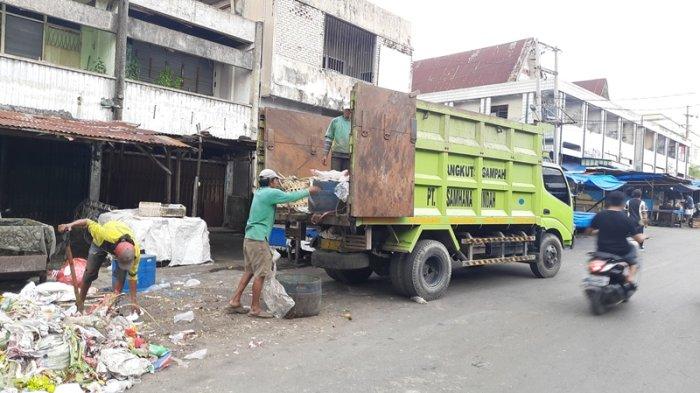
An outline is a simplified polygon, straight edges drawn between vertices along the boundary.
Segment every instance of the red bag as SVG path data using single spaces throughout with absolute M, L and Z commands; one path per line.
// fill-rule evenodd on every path
M 56 277 L 56 281 L 64 283 L 69 285 L 73 285 L 71 278 L 70 264 L 67 261 L 63 266 L 58 272 Z M 79 284 L 82 282 L 84 274 L 86 270 L 87 264 L 87 260 L 80 258 L 73 258 L 74 267 L 77 280 Z

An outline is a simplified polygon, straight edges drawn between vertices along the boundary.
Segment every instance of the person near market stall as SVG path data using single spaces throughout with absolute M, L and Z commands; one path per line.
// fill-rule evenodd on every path
M 693 214 L 694 216 L 695 210 L 695 203 L 693 198 L 691 194 L 689 193 L 685 195 L 684 201 L 685 217 L 689 225 L 692 226 Z
M 90 219 L 80 219 L 73 222 L 59 225 L 58 232 L 63 233 L 70 231 L 74 228 L 86 228 L 92 237 L 92 241 L 88 253 L 86 270 L 83 276 L 77 303 L 83 305 L 89 288 L 98 277 L 100 268 L 110 254 L 114 256 L 117 262 L 117 278 L 113 283 L 113 291 L 118 294 L 122 292 L 126 277 L 129 276 L 129 292 L 131 304 L 133 311 L 140 312 L 136 296 L 137 286 L 137 276 L 141 252 L 139 245 L 135 240 L 134 231 L 126 224 L 119 221 L 109 221 L 102 225 Z
M 258 181 L 259 187 L 254 194 L 246 227 L 243 245 L 244 265 L 244 271 L 236 290 L 224 312 L 231 314 L 247 314 L 251 317 L 271 318 L 273 314 L 263 311 L 260 305 L 260 299 L 265 277 L 271 273 L 273 262 L 272 252 L 268 243 L 275 219 L 276 204 L 293 202 L 317 193 L 321 190 L 315 185 L 307 189 L 290 192 L 283 192 L 279 174 L 270 169 L 265 169 L 260 172 Z M 248 310 L 241 305 L 241 297 L 250 280 L 253 279 L 251 308 Z
M 632 198 L 627 201 L 625 208 L 630 219 L 637 224 L 637 228 L 638 233 L 643 233 L 648 223 L 648 210 L 645 202 L 641 199 L 642 195 L 642 191 L 639 188 L 632 191 Z M 639 245 L 640 249 L 644 249 L 643 240 Z

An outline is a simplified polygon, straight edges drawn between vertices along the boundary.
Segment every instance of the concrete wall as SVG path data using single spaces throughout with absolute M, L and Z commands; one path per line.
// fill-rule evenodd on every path
M 77 70 L 53 66 L 42 63 L 4 56 L 0 56 L 0 98 L 0 104 L 19 106 L 47 110 L 57 110 L 66 111 L 78 119 L 110 120 L 112 115 L 111 110 L 103 108 L 100 104 L 101 99 L 113 96 L 114 88 L 114 79 L 109 77 Z
M 241 136 L 250 136 L 252 131 L 250 127 L 250 107 L 208 97 L 136 82 L 127 82 L 125 97 L 124 121 L 140 124 L 144 128 L 171 134 L 181 135 L 194 134 L 197 130 L 197 123 L 203 130 L 207 129 L 213 136 L 225 139 L 236 139 Z
M 77 70 L 69 69 L 7 56 L 0 56 L 0 87 L 0 104 L 20 106 L 48 110 L 59 110 L 69 112 L 74 118 L 94 120 L 111 120 L 112 114 L 110 109 L 102 107 L 101 101 L 113 96 L 115 82 L 113 78 Z M 143 128 L 176 135 L 191 134 L 195 132 L 198 122 L 203 130 L 209 128 L 212 135 L 227 139 L 235 139 L 242 135 L 251 136 L 253 132 L 250 128 L 251 107 L 208 97 L 136 82 L 127 82 L 125 98 L 124 120 L 139 125 Z
M 130 0 L 131 6 L 138 6 L 162 14 L 167 15 L 182 21 L 207 29 L 219 32 L 230 37 L 233 37 L 251 43 L 255 41 L 255 26 L 254 22 L 229 12 L 223 12 L 206 4 L 193 0 Z
M 496 97 L 491 97 L 491 109 L 495 106 L 504 105 L 508 105 L 508 119 L 515 121 L 524 122 L 525 120 L 522 108 L 522 94 L 517 95 Z
M 410 25 L 405 21 L 377 7 L 365 0 L 341 1 L 330 0 L 318 1 L 294 0 L 261 0 L 245 6 L 244 16 L 265 22 L 265 29 L 261 83 L 261 96 L 272 99 L 281 98 L 281 102 L 294 101 L 304 105 L 338 111 L 344 102 L 348 102 L 351 88 L 358 80 L 323 68 L 324 30 L 326 12 L 378 35 L 375 51 L 375 81 L 381 86 L 397 90 L 408 91 L 410 87 L 411 69 Z

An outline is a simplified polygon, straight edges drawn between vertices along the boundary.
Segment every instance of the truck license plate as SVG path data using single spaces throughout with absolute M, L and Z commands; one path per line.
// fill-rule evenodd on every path
M 610 277 L 606 276 L 589 276 L 584 279 L 584 284 L 596 286 L 604 286 L 608 285 L 610 281 Z

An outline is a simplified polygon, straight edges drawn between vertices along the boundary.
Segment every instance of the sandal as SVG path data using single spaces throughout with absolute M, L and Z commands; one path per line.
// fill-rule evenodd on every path
M 235 307 L 231 305 L 227 305 L 224 310 L 226 314 L 247 314 L 250 310 L 246 308 L 241 305 L 236 307 Z
M 267 319 L 275 317 L 271 314 L 271 313 L 263 311 L 258 312 L 260 313 L 256 313 L 250 312 L 249 311 L 248 316 L 252 318 L 260 318 Z

